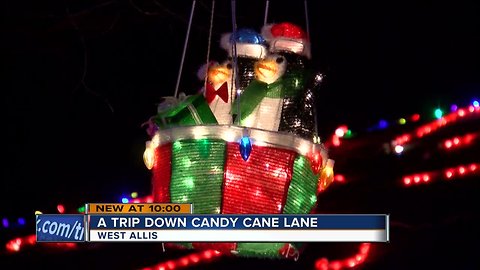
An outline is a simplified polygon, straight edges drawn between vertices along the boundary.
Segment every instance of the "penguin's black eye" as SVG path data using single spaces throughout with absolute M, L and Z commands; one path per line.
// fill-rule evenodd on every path
M 228 64 L 225 66 L 229 69 L 232 69 L 232 64 L 228 63 L 230 64 Z
M 277 63 L 279 64 L 283 63 L 284 59 L 283 57 L 277 57 L 276 60 Z

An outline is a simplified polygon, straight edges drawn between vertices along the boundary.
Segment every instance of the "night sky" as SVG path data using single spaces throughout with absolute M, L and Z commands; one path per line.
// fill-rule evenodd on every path
M 38 209 L 54 212 L 57 202 L 72 208 L 86 202 L 103 201 L 118 201 L 122 195 L 135 191 L 145 195 L 150 191 L 150 174 L 143 164 L 142 155 L 148 137 L 141 124 L 154 114 L 161 97 L 173 95 L 192 1 L 118 0 L 30 1 L 4 1 L 1 10 L 4 23 L 1 46 L 2 78 L 2 97 L 4 145 L 2 151 L 0 211 L 1 216 L 28 216 Z M 319 131 L 325 137 L 332 133 L 339 124 L 347 124 L 355 130 L 364 130 L 382 119 L 393 120 L 416 113 L 429 114 L 438 106 L 448 109 L 451 103 L 465 104 L 475 97 L 480 98 L 480 8 L 476 5 L 459 1 L 435 1 L 431 3 L 419 1 L 309 1 L 310 32 L 314 67 L 328 76 L 319 103 Z M 194 73 L 206 60 L 211 1 L 203 0 L 197 3 L 180 89 L 188 94 L 196 93 L 202 85 Z M 211 59 L 222 62 L 227 55 L 219 46 L 220 35 L 232 29 L 230 1 L 217 1 L 213 29 Z M 289 21 L 305 27 L 304 1 L 270 1 L 268 23 Z M 239 28 L 246 27 L 260 30 L 264 17 L 265 1 L 237 1 L 237 23 Z

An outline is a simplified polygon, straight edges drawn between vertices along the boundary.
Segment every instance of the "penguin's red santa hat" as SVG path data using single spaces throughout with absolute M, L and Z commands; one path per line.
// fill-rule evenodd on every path
M 221 38 L 220 44 L 223 49 L 227 51 L 230 57 L 234 56 L 233 55 L 233 45 L 235 42 L 236 52 L 237 56 L 250 58 L 257 59 L 261 59 L 265 58 L 268 52 L 265 39 L 257 32 L 251 29 L 245 28 L 237 30 L 235 34 L 229 33 L 223 34 Z
M 311 58 L 311 52 L 310 41 L 308 35 L 304 32 L 302 28 L 292 23 L 286 22 L 282 22 L 284 23 L 269 24 L 262 27 L 261 34 L 269 44 L 269 50 L 274 53 L 279 52 L 289 52 L 304 56 L 309 59 Z

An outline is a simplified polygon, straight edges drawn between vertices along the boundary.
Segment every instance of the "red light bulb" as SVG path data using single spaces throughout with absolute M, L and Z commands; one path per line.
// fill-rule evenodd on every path
M 418 176 L 414 176 L 414 181 L 415 183 L 419 183 L 420 181 L 420 176 L 416 175 Z
M 452 141 L 450 140 L 446 140 L 444 144 L 447 149 L 451 148 L 452 146 Z

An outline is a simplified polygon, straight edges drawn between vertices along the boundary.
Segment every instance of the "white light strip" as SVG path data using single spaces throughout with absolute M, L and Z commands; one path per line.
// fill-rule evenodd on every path
M 236 46 L 237 51 L 237 55 L 241 57 L 249 57 L 257 59 L 261 59 L 265 58 L 268 52 L 266 47 L 262 45 L 258 44 L 237 43 Z M 232 50 L 229 51 L 229 56 L 232 56 Z
M 90 230 L 90 241 L 95 242 L 125 242 L 129 241 L 134 242 L 231 242 L 387 242 L 387 234 L 386 230 L 298 230 L 231 230 L 226 230 Z M 100 237 L 100 233 L 110 235 L 107 239 Z M 156 233 L 156 237 L 153 237 L 153 233 Z
M 322 144 L 313 143 L 313 142 L 299 137 L 293 134 L 284 132 L 278 132 L 232 125 L 197 125 L 195 126 L 180 126 L 157 131 L 154 139 L 158 139 L 158 145 L 162 145 L 168 143 L 186 139 L 221 139 L 230 142 L 238 142 L 244 136 L 245 132 L 249 135 L 254 145 L 273 147 L 285 149 L 294 151 L 304 156 L 313 152 L 320 152 L 323 159 L 323 168 L 328 158 L 328 153 Z

